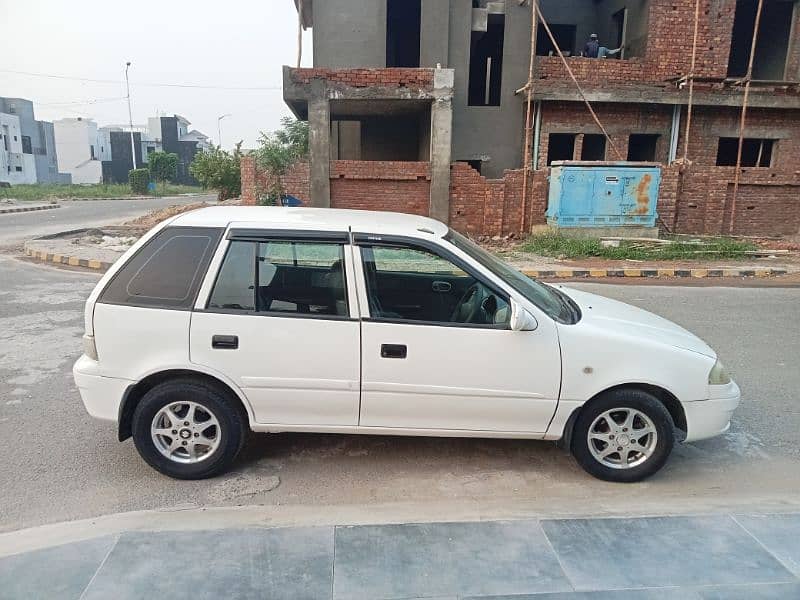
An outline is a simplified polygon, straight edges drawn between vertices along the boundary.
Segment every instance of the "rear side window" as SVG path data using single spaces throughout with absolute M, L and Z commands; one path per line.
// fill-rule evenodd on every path
M 117 273 L 99 297 L 99 302 L 135 306 L 187 310 L 191 309 L 206 270 L 221 236 L 224 228 L 169 227 L 161 231 L 136 253 Z
M 262 242 L 233 240 L 230 244 L 207 305 L 208 310 L 216 310 L 290 314 L 310 316 L 324 316 L 347 317 L 349 313 L 347 303 L 343 259 L 343 245 L 339 243 L 295 241 L 274 241 Z

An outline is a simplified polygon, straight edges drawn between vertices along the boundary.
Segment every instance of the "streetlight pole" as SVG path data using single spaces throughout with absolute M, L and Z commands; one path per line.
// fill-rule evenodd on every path
M 133 165 L 133 169 L 137 169 L 137 165 L 135 147 L 134 134 L 132 120 L 130 93 L 130 89 L 128 75 L 128 70 L 131 65 L 129 60 L 126 64 L 125 74 L 127 93 L 127 100 L 129 116 L 130 135 L 131 143 L 131 148 Z
M 221 134 L 221 120 L 227 117 L 233 116 L 230 114 L 225 114 L 218 117 L 218 145 L 221 150 L 222 145 Z

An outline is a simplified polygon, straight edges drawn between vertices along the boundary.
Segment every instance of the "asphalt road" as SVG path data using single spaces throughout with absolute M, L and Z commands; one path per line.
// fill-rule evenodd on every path
M 17 244 L 37 235 L 44 235 L 72 229 L 113 224 L 144 214 L 151 210 L 172 205 L 216 200 L 214 194 L 200 196 L 178 196 L 149 199 L 78 201 L 63 200 L 58 202 L 62 208 L 50 210 L 4 214 L 0 216 L 0 247 Z M 30 202 L 31 205 L 40 203 Z
M 25 262 L 7 254 L 0 259 L 0 531 L 124 511 L 170 507 L 261 504 L 306 507 L 383 507 L 380 514 L 391 520 L 394 506 L 405 505 L 405 515 L 420 519 L 433 510 L 445 520 L 469 504 L 484 518 L 514 514 L 538 515 L 695 513 L 730 508 L 798 508 L 800 497 L 800 379 L 800 289 L 630 286 L 575 284 L 652 310 L 698 333 L 715 347 L 742 387 L 744 399 L 729 433 L 717 439 L 677 447 L 666 467 L 654 478 L 636 485 L 616 485 L 598 481 L 583 473 L 570 456 L 551 443 L 526 441 L 346 436 L 299 434 L 253 435 L 233 473 L 205 482 L 179 482 L 156 474 L 138 456 L 131 441 L 117 443 L 114 428 L 86 416 L 69 370 L 81 351 L 82 306 L 99 276 Z

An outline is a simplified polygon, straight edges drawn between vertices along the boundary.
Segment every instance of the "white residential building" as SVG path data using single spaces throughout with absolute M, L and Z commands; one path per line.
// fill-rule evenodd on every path
M 23 147 L 20 121 L 19 116 L 0 112 L 0 181 L 6 182 L 12 185 L 25 184 L 35 184 L 37 181 L 35 160 L 33 154 L 23 152 Z
M 59 171 L 69 173 L 72 177 L 72 182 L 76 184 L 94 184 L 103 182 L 103 178 L 100 147 L 106 148 L 101 142 L 105 140 L 99 135 L 97 125 L 93 120 L 76 117 L 54 121 L 54 125 Z

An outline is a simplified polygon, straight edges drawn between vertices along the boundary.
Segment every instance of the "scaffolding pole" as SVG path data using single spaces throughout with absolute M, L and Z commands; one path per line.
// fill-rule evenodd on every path
M 746 117 L 755 53 L 763 6 L 763 0 L 759 0 L 755 19 L 753 36 L 751 44 L 751 48 L 746 75 L 744 79 L 745 84 L 739 130 L 739 136 L 737 152 L 736 171 L 735 171 L 733 195 L 731 204 L 729 233 L 733 233 L 735 224 L 735 213 L 740 177 L 742 153 L 746 121 Z
M 538 0 L 531 0 L 532 5 L 531 12 L 531 41 L 528 79 L 526 85 L 526 117 L 523 154 L 523 181 L 521 211 L 520 222 L 520 230 L 523 234 L 526 230 L 526 220 L 528 189 L 528 182 L 530 171 L 530 158 L 531 142 L 532 124 L 531 120 L 533 83 L 533 74 L 537 33 L 537 24 Z
M 689 97 L 687 107 L 687 112 L 686 127 L 684 137 L 683 160 L 684 166 L 687 162 L 688 158 L 689 136 L 691 126 L 693 106 L 693 100 L 697 47 L 697 43 L 699 24 L 700 4 L 701 0 L 696 0 L 694 18 L 693 43 L 690 67 L 690 71 L 687 77 L 689 89 Z

